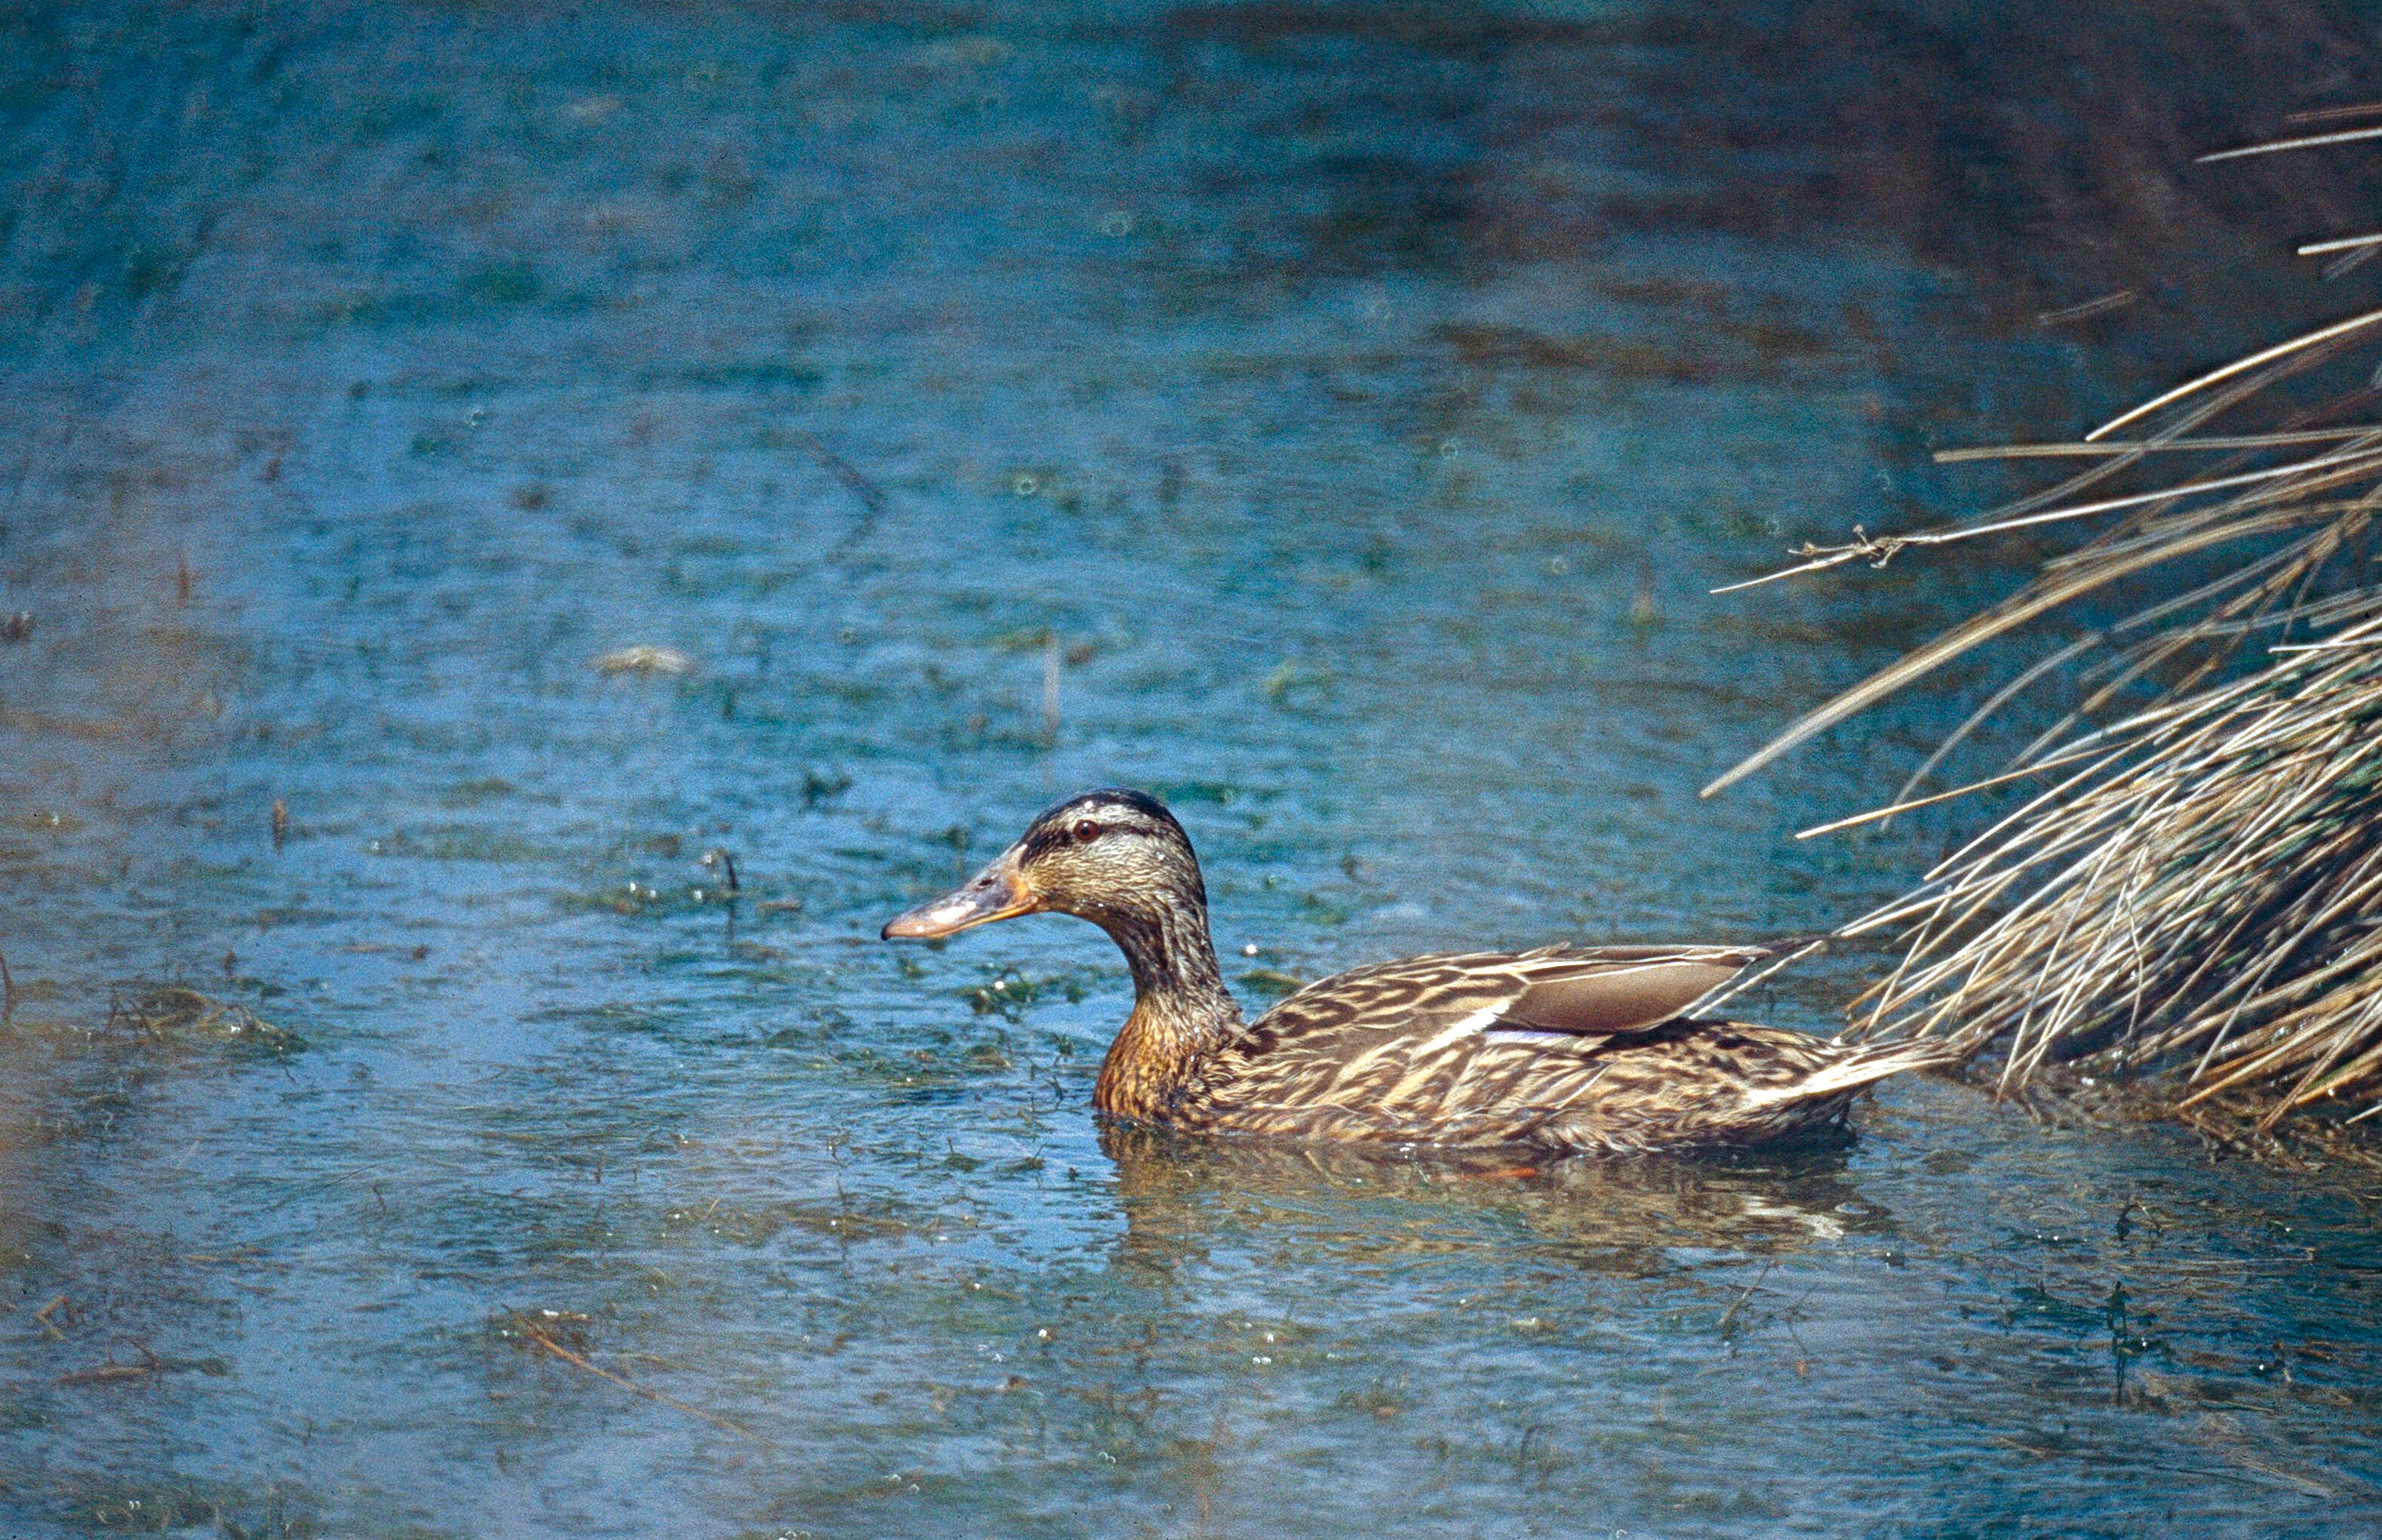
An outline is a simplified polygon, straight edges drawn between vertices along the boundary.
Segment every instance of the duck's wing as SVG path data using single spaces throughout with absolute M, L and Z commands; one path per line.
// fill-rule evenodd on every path
M 1421 956 L 1354 969 L 1313 983 L 1284 999 L 1246 1029 L 1237 1047 L 1246 1054 L 1261 1054 L 1281 1048 L 1324 1058 L 1373 1053 L 1395 1041 L 1444 1039 L 1443 1047 L 1467 1035 L 1582 1048 L 1605 1038 L 1646 1031 L 1676 1018 L 1753 964 L 1775 954 L 1771 946 L 1688 946 L 1556 947 L 1518 954 L 1480 953 Z
M 1180 1095 L 1176 1116 L 1190 1124 L 1268 1133 L 1467 1143 L 1530 1141 L 1588 1105 L 1590 1095 L 1617 1066 L 1655 1090 L 1617 1100 L 1653 1106 L 1660 1138 L 1669 1139 L 1682 1102 L 1734 1105 L 1749 1063 L 1782 1056 L 1781 1041 L 1810 1058 L 1818 1041 L 1763 1029 L 1762 1041 L 1739 1043 L 1721 1023 L 1685 1024 L 1681 1016 L 1774 949 L 1761 946 L 1648 946 L 1425 956 L 1354 970 L 1315 983 L 1283 1000 L 1203 1063 Z M 1614 1136 L 1594 1117 L 1585 1132 L 1552 1141 L 1573 1148 L 1620 1148 L 1637 1135 Z

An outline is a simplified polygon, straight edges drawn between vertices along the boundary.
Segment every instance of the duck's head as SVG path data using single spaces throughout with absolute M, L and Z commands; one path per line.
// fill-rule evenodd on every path
M 1009 848 L 958 890 L 900 915 L 883 927 L 884 939 L 939 939 L 984 923 L 1038 912 L 1060 912 L 1089 919 L 1114 935 L 1176 918 L 1203 919 L 1207 895 L 1188 837 L 1161 803 L 1143 792 L 1104 787 L 1076 795 L 1042 812 Z

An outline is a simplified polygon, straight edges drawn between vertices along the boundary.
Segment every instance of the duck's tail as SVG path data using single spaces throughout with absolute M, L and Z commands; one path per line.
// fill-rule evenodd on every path
M 1750 1090 L 1746 1094 L 1746 1105 L 1759 1110 L 1838 1100 L 1879 1080 L 1910 1070 L 1948 1067 L 1963 1062 L 1970 1054 L 1943 1039 L 1918 1039 L 1849 1046 L 1841 1055 L 1797 1082 Z

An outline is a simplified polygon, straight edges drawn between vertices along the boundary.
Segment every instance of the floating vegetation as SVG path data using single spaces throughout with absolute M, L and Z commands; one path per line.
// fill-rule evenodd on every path
M 733 903 L 741 894 L 723 886 L 718 888 L 675 884 L 666 887 L 632 879 L 617 884 L 608 884 L 596 889 L 557 893 L 551 901 L 559 911 L 607 911 L 624 917 L 665 916 L 699 908 L 706 905 Z M 792 906 L 798 911 L 802 905 L 795 900 Z M 785 901 L 770 901 L 781 908 Z
M 831 801 L 850 789 L 853 783 L 851 777 L 839 771 L 806 768 L 803 774 L 802 796 L 804 809 L 813 809 Z
M 491 1328 L 499 1338 L 514 1340 L 596 1378 L 726 1432 L 749 1436 L 746 1430 L 733 1422 L 654 1389 L 619 1373 L 598 1365 L 586 1356 L 586 1330 L 592 1319 L 583 1313 L 544 1310 L 532 1312 L 510 1308 Z
M 230 1365 L 219 1356 L 193 1359 L 162 1358 L 140 1343 L 131 1343 L 133 1357 L 118 1359 L 112 1346 L 101 1363 L 58 1374 L 54 1383 L 67 1386 L 120 1385 L 170 1374 L 194 1372 L 218 1378 L 230 1374 Z
M 517 796 L 521 791 L 514 783 L 499 776 L 489 775 L 457 781 L 441 795 L 440 803 L 447 807 L 475 807 L 494 800 Z M 549 796 L 542 799 L 549 802 L 559 800 Z
M 1021 1019 L 1028 1006 L 1048 994 L 1062 996 L 1071 1004 L 1080 1003 L 1087 993 L 1082 977 L 1069 973 L 1053 974 L 1036 979 L 1012 969 L 1004 969 L 998 977 L 962 992 L 973 1011 L 979 1015 L 997 1014 L 1013 1022 Z
M 266 1020 L 243 1004 L 223 1003 L 185 986 L 168 985 L 142 989 L 129 995 L 112 996 L 104 1031 L 129 1031 L 137 1040 L 175 1045 L 217 1044 L 261 1053 L 288 1054 L 307 1046 L 298 1033 Z
M 1295 975 L 1270 967 L 1260 967 L 1246 970 L 1239 975 L 1239 981 L 1253 992 L 1269 996 L 1284 996 L 1303 987 L 1307 981 Z
M 66 1516 L 77 1528 L 106 1534 L 183 1534 L 302 1540 L 324 1534 L 318 1497 L 294 1484 L 277 1481 L 260 1490 L 224 1482 L 168 1475 L 145 1481 L 103 1475 L 80 1485 L 68 1501 Z
M 697 665 L 693 656 L 677 648 L 652 645 L 633 645 L 604 654 L 593 660 L 593 666 L 601 673 L 608 675 L 630 673 L 652 675 L 683 675 L 693 672 Z
M 1300 895 L 1299 903 L 1301 917 L 1315 924 L 1332 926 L 1344 924 L 1349 918 L 1349 911 L 1341 905 L 1315 893 L 1307 893 Z
M 2382 310 L 2344 320 L 2207 373 L 2117 417 L 2079 440 L 1939 456 L 2085 459 L 2083 472 L 1976 518 L 1918 533 L 1800 548 L 1787 575 L 2023 530 L 2050 535 L 2090 523 L 2097 533 L 2044 561 L 2032 583 L 1822 706 L 1708 788 L 1708 794 L 1984 643 L 2150 578 L 2154 597 L 2121 619 L 2063 641 L 1994 694 L 1928 758 L 1888 807 L 1811 832 L 1817 834 L 2020 781 L 2037 788 L 2032 798 L 1938 864 L 1917 890 L 1847 928 L 1897 934 L 1907 948 L 1896 973 L 1856 1003 L 1860 1036 L 1943 1036 L 1975 1054 L 1997 1048 L 2005 1093 L 2057 1064 L 2174 1083 L 2183 1112 L 2245 1092 L 2262 1132 L 2293 1111 L 2330 1105 L 2358 1121 L 2382 1107 L 2382 590 L 2370 564 L 2374 520 L 2382 511 L 2382 425 L 2357 420 L 2372 388 L 2310 403 L 2274 388 L 2382 339 Z M 2003 772 L 1932 796 L 1914 794 L 1949 752 L 2032 685 L 2066 671 L 2081 696 Z M 2140 490 L 2118 479 L 2138 467 L 2154 471 Z
M 441 861 L 533 863 L 550 856 L 550 847 L 501 825 L 450 825 L 413 832 L 399 831 L 367 842 L 366 850 L 370 855 Z
M 672 1208 L 663 1217 L 669 1231 L 695 1230 L 716 1238 L 744 1246 L 761 1246 L 789 1229 L 845 1242 L 899 1238 L 912 1234 L 918 1227 L 902 1215 L 889 1201 L 788 1201 L 747 1208 L 731 1205 L 718 1197 L 705 1203 Z
M 1268 673 L 1259 686 L 1269 700 L 1281 705 L 1289 705 L 1317 697 L 1328 692 L 1335 682 L 1335 674 L 1327 668 L 1314 667 L 1295 659 L 1284 659 Z

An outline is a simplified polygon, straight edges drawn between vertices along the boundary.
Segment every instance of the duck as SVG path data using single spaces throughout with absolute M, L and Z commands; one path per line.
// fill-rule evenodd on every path
M 1451 1148 L 1515 1147 L 1548 1153 L 1620 1156 L 1748 1147 L 1842 1127 L 1851 1101 L 1884 1078 L 1953 1062 L 1941 1043 L 1847 1044 L 1782 1029 L 1698 1016 L 1697 1007 L 1754 965 L 1781 955 L 1781 944 L 1547 945 L 1526 951 L 1430 954 L 1356 967 L 1306 985 L 1247 1021 L 1223 981 L 1210 934 L 1205 883 L 1189 836 L 1160 799 L 1141 791 L 1102 786 L 1057 802 L 970 881 L 886 922 L 882 940 L 940 940 L 991 922 L 1046 912 L 1077 917 L 1101 928 L 1122 951 L 1134 981 L 1135 1004 L 1104 1058 L 1091 1096 L 1096 1114 L 1116 1125 L 1200 1134 Z

